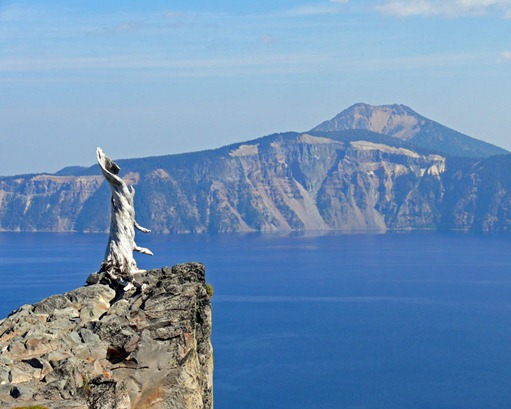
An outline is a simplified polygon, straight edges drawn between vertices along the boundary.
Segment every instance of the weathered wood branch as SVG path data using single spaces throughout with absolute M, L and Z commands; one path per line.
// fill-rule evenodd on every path
M 139 252 L 150 255 L 154 254 L 148 249 L 137 246 L 135 242 L 135 228 L 144 233 L 149 233 L 150 230 L 140 226 L 135 220 L 134 197 L 135 191 L 133 187 L 128 187 L 124 180 L 118 176 L 120 167 L 114 162 L 103 152 L 101 148 L 97 148 L 96 154 L 98 163 L 106 180 L 109 182 L 112 191 L 111 206 L 111 211 L 110 232 L 104 260 L 101 265 L 99 272 L 105 272 L 111 275 L 115 279 L 120 279 L 128 283 L 133 283 L 133 274 L 142 271 L 137 268 L 136 262 L 133 256 L 133 251 Z

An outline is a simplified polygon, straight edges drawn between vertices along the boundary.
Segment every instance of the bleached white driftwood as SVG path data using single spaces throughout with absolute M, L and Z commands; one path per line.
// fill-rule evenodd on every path
M 106 272 L 112 276 L 112 278 L 121 280 L 126 284 L 131 286 L 133 282 L 133 274 L 143 271 L 137 268 L 136 262 L 133 256 L 133 251 L 139 252 L 150 255 L 154 255 L 149 249 L 137 246 L 135 242 L 135 228 L 145 233 L 149 233 L 150 230 L 142 227 L 135 221 L 134 197 L 135 191 L 132 186 L 128 187 L 124 180 L 118 176 L 120 167 L 105 154 L 102 149 L 98 147 L 96 152 L 98 164 L 100 165 L 103 175 L 109 183 L 112 191 L 111 206 L 111 210 L 110 233 L 105 254 L 105 258 L 101 265 L 99 272 Z

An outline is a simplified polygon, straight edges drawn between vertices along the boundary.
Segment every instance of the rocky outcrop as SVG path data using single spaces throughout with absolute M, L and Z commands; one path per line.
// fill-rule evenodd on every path
M 52 296 L 34 305 L 24 305 L 0 323 L 0 408 L 9 408 L 38 405 L 51 409 L 85 408 L 92 409 L 211 409 L 213 405 L 212 385 L 213 359 L 211 343 L 211 307 L 205 284 L 204 267 L 196 262 L 140 273 L 136 279 L 144 286 L 135 292 L 126 293 L 116 284 L 103 275 L 92 275 L 88 281 L 92 284 L 61 295 Z

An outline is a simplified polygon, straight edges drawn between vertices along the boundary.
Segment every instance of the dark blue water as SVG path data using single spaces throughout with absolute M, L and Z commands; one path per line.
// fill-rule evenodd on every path
M 139 267 L 150 268 L 190 261 L 203 261 L 207 268 L 207 278 L 214 286 L 215 407 L 219 409 L 343 409 L 422 408 L 499 409 L 511 407 L 511 235 L 476 235 L 457 233 L 410 233 L 410 234 L 295 236 L 255 235 L 195 235 L 138 237 L 139 244 L 151 248 L 156 255 L 152 258 L 140 255 Z M 84 283 L 85 277 L 99 266 L 106 242 L 105 235 L 0 233 L 0 315 L 4 316 L 23 303 L 32 303 L 48 295 L 64 292 Z

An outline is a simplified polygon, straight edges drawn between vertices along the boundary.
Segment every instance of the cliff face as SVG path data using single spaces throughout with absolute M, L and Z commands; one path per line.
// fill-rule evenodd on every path
M 443 225 L 447 228 L 466 229 L 475 229 L 485 231 L 511 230 L 511 172 L 511 155 L 504 155 L 466 163 L 462 166 L 453 166 L 446 178 L 444 199 L 442 206 Z
M 130 173 L 126 176 L 138 191 L 135 200 L 138 220 L 157 232 L 252 231 L 348 229 L 400 227 L 431 227 L 436 222 L 432 213 L 438 205 L 441 188 L 440 176 L 445 169 L 445 158 L 437 155 L 422 155 L 407 149 L 365 141 L 348 142 L 305 134 L 288 134 L 274 136 L 210 152 L 188 155 L 158 163 L 130 163 Z M 108 187 L 96 185 L 96 176 L 76 176 L 88 188 L 80 191 L 82 195 L 78 200 L 68 176 L 37 177 L 21 181 L 10 179 L 0 180 L 0 189 L 5 192 L 0 203 L 0 220 L 3 229 L 39 230 L 43 229 L 54 230 L 105 231 L 108 226 Z M 424 191 L 424 185 L 432 186 L 432 191 Z M 45 209 L 40 217 L 35 217 L 41 209 Z M 422 203 L 427 195 L 427 203 Z
M 68 176 L 42 175 L 29 176 L 0 179 L 0 209 L 1 229 L 9 230 L 72 231 L 85 202 L 95 193 L 103 182 L 103 178 L 99 175 L 78 177 Z
M 479 159 L 459 159 L 437 154 L 433 150 L 419 149 L 398 138 L 361 130 L 317 135 L 295 133 L 277 134 L 211 151 L 160 157 L 116 161 L 126 173 L 122 176 L 136 188 L 135 203 L 138 221 L 158 233 L 315 230 L 344 229 L 423 229 L 506 230 L 511 229 L 511 184 L 507 169 L 511 162 L 511 154 Z M 64 175 L 41 175 L 0 178 L 0 230 L 43 231 L 107 231 L 110 193 L 107 183 L 102 183 L 96 166 L 91 168 L 70 170 Z
M 189 263 L 137 275 L 137 280 L 145 285 L 142 291 L 126 293 L 102 276 L 91 277 L 96 283 L 64 294 L 50 297 L 34 305 L 24 305 L 0 323 L 0 407 L 9 408 L 38 404 L 51 409 L 77 408 L 90 409 L 211 409 L 213 405 L 212 385 L 213 363 L 211 343 L 211 307 L 205 286 L 203 265 L 195 263 Z

